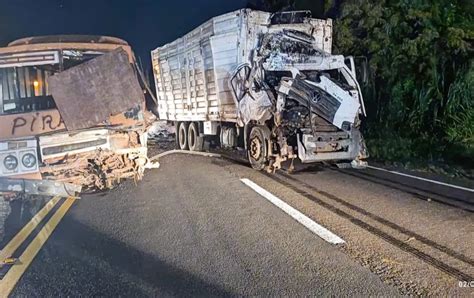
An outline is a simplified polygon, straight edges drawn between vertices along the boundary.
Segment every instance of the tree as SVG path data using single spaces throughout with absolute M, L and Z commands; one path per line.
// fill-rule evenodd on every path
M 337 51 L 344 54 L 361 55 L 368 57 L 372 74 L 371 86 L 365 91 L 369 113 L 368 132 L 374 134 L 388 130 L 393 137 L 415 140 L 445 152 L 454 147 L 461 147 L 463 151 L 472 154 L 474 147 L 473 133 L 474 129 L 474 106 L 472 78 L 473 52 L 472 43 L 474 36 L 472 25 L 472 15 L 465 6 L 467 2 L 442 0 L 426 1 L 376 1 L 365 0 L 344 2 L 340 16 L 335 23 L 335 46 Z

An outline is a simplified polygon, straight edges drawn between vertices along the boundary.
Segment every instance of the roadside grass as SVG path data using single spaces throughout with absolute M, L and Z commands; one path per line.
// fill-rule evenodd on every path
M 445 141 L 441 142 L 435 139 L 417 138 L 408 138 L 395 135 L 375 136 L 370 134 L 366 136 L 366 142 L 371 160 L 384 164 L 416 171 L 436 173 L 450 177 L 461 178 L 470 180 L 474 180 L 474 147 L 467 146 L 463 144 L 451 144 Z

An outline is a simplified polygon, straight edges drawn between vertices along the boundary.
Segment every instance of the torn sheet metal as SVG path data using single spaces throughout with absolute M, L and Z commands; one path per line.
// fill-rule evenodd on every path
M 40 170 L 44 178 L 64 182 L 82 185 L 85 190 L 92 190 L 112 188 L 122 180 L 128 178 L 134 178 L 139 181 L 142 177 L 144 170 L 148 163 L 145 131 L 113 131 L 105 129 L 94 130 L 75 133 L 65 133 L 40 137 L 40 151 L 44 165 Z
M 250 65 L 244 64 L 237 67 L 237 68 L 229 82 L 230 86 L 234 92 L 234 100 L 238 109 L 238 123 L 243 126 L 251 121 L 256 121 L 260 123 L 263 123 L 272 117 L 272 110 L 273 104 L 269 96 L 269 93 L 260 86 L 262 83 L 261 79 L 257 76 L 255 71 L 251 71 Z
M 280 93 L 284 94 L 300 103 L 300 104 L 309 108 L 314 113 L 341 129 L 348 130 L 355 120 L 360 106 L 356 99 L 347 91 L 340 87 L 330 79 L 325 76 L 320 76 L 318 82 L 302 79 L 299 75 L 294 79 L 290 79 L 282 80 L 281 84 L 278 89 Z
M 139 109 L 144 100 L 144 96 L 136 76 L 130 63 L 126 52 L 120 49 L 100 56 L 50 77 L 48 81 L 50 90 L 66 126 L 68 130 L 74 130 L 97 126 L 108 120 L 109 116 L 133 109 Z
M 320 64 L 326 54 L 320 50 L 315 45 L 315 40 L 313 36 L 296 30 L 284 29 L 281 31 L 263 35 L 261 43 L 262 43 L 261 47 L 259 50 L 259 55 L 268 59 L 271 63 L 269 64 L 273 66 L 268 68 L 277 68 L 281 65 L 287 64 L 304 63 L 311 63 Z
M 238 113 L 239 121 L 242 121 L 243 124 L 246 124 L 253 120 L 258 122 L 263 123 L 268 120 L 272 117 L 271 108 L 272 110 L 272 103 L 269 98 L 267 93 L 264 91 L 260 91 L 258 92 L 251 92 L 247 94 L 242 98 L 238 104 Z

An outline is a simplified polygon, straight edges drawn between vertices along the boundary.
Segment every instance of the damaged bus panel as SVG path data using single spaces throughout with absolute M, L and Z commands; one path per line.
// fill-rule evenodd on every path
M 47 36 L 21 39 L 10 43 L 8 47 L 0 48 L 0 192 L 23 192 L 31 194 L 54 195 L 66 190 L 70 194 L 85 191 L 109 188 L 124 178 L 140 179 L 147 163 L 145 100 L 135 67 L 135 59 L 130 47 L 125 41 L 116 38 L 100 36 Z
M 350 163 L 354 166 L 363 166 L 367 155 L 364 142 L 360 132 L 360 118 L 366 113 L 352 58 L 331 54 L 332 40 L 332 21 L 315 19 L 306 11 L 271 14 L 264 12 L 244 9 L 213 18 L 179 39 L 152 51 L 152 59 L 158 103 L 158 112 L 161 119 L 172 121 L 177 125 L 177 142 L 181 149 L 202 150 L 205 141 L 217 142 L 221 147 L 238 149 L 245 153 L 254 168 L 272 170 L 280 168 L 283 161 L 299 158 L 303 163 L 320 162 Z

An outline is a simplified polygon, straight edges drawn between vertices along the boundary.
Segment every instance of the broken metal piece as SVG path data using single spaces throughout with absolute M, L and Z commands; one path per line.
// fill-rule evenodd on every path
M 8 257 L 3 260 L 0 261 L 0 269 L 1 269 L 5 266 L 11 266 L 20 263 L 18 258 L 10 257 Z
M 124 112 L 134 108 L 140 108 L 144 100 L 144 95 L 125 51 L 120 49 L 102 55 L 50 77 L 48 81 L 50 90 L 68 130 L 74 130 L 97 126 L 108 120 L 109 116 Z
M 243 126 L 251 121 L 256 121 L 259 123 L 263 123 L 272 117 L 271 108 L 272 110 L 273 104 L 268 93 L 262 87 L 264 86 L 259 86 L 259 79 L 255 77 L 255 72 L 251 70 L 249 65 L 244 64 L 238 67 L 232 76 L 230 82 L 230 84 L 234 92 L 238 114 L 238 121 L 242 127 Z
M 357 158 L 351 161 L 351 167 L 355 169 L 366 169 L 368 165 L 367 161 L 361 160 Z
M 0 268 L 4 266 L 9 266 L 14 265 L 18 262 L 18 258 L 16 258 L 10 257 L 5 259 L 1 262 L 0 263 Z
M 325 76 L 321 75 L 318 82 L 303 79 L 300 75 L 293 79 L 283 79 L 278 89 L 279 92 L 296 101 L 303 106 L 306 106 L 310 111 L 315 113 L 319 116 L 331 123 L 338 128 L 348 130 L 352 124 L 354 123 L 360 107 L 359 103 L 351 96 L 349 92 L 340 87 L 330 79 Z

